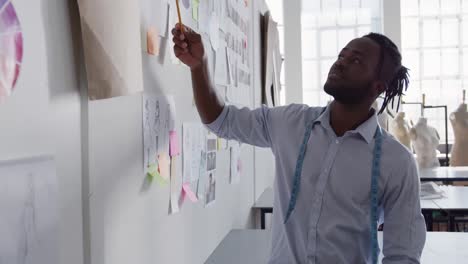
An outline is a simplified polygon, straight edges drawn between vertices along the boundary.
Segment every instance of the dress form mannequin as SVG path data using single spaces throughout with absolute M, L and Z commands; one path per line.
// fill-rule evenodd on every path
M 420 168 L 428 168 L 439 167 L 440 165 L 439 161 L 437 157 L 437 146 L 438 148 L 440 138 L 435 128 L 432 127 L 427 124 L 427 118 L 421 117 L 418 121 L 416 125 L 410 130 L 410 135 L 415 151 L 417 155 L 417 161 Z
M 464 103 L 459 106 L 457 110 L 450 115 L 450 119 L 452 126 L 454 130 L 455 140 L 454 144 L 452 148 L 451 155 L 450 166 L 468 166 L 468 118 L 467 105 L 468 104 Z
M 384 109 L 384 112 L 383 112 L 377 116 L 378 118 L 378 122 L 381 127 L 387 131 L 388 131 L 388 115 L 386 111 Z M 375 110 L 377 113 L 381 110 L 380 109 L 379 105 L 376 100 L 372 106 Z
M 394 136 L 395 136 L 398 141 L 405 146 L 410 150 L 411 150 L 411 141 L 409 133 L 410 132 L 410 128 L 408 123 L 405 118 L 405 113 L 400 111 L 390 123 L 389 128 L 389 132 Z

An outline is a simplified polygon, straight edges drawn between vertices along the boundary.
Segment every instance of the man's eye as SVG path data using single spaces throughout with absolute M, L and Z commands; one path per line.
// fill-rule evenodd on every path
M 356 59 L 353 60 L 353 63 L 358 64 L 362 63 L 361 62 L 360 60 L 356 58 Z
M 342 55 L 338 55 L 338 60 L 343 59 L 345 57 Z

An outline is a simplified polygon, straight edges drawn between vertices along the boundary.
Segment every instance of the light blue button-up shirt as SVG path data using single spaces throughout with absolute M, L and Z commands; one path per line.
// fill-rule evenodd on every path
M 276 172 L 274 187 L 274 212 L 272 222 L 272 239 L 270 264 L 296 263 L 316 264 L 371 263 L 370 211 L 370 192 L 372 155 L 375 131 L 378 125 L 377 117 L 375 114 L 355 130 L 346 132 L 342 137 L 337 137 L 330 125 L 330 117 L 329 108 L 317 108 L 294 104 L 289 106 L 272 108 L 263 107 L 253 110 L 246 108 L 239 109 L 233 106 L 225 106 L 221 114 L 208 128 L 220 137 L 237 140 L 252 145 L 271 148 L 275 156 Z M 419 179 L 415 161 L 412 154 L 384 130 L 382 143 L 381 172 L 378 185 L 378 194 L 379 214 L 383 217 L 384 225 L 383 260 L 384 264 L 418 263 L 425 243 L 425 223 L 421 211 L 419 196 Z M 284 220 L 291 194 L 294 171 L 307 123 L 315 120 L 307 148 L 302 173 L 300 191 L 295 208 L 286 224 Z

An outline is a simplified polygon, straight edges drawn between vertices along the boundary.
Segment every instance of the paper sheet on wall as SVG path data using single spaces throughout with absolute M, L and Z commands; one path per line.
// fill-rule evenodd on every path
M 226 47 L 224 41 L 221 41 L 220 44 L 219 48 L 215 56 L 216 56 L 215 69 L 215 83 L 218 85 L 227 85 L 228 83 L 228 77 L 227 62 Z
M 81 18 L 84 52 L 88 85 L 88 95 L 89 99 L 94 100 L 104 99 L 119 96 L 129 95 L 143 91 L 141 47 L 140 28 L 140 12 L 139 5 L 133 1 L 121 0 L 78 0 Z M 118 28 L 118 30 L 108 30 L 113 28 Z
M 58 264 L 58 254 L 59 250 L 58 239 L 58 194 L 57 181 L 54 161 L 52 157 L 35 158 L 9 161 L 0 161 L 0 210 L 1 214 L 0 221 L 0 263 L 27 264 L 43 263 Z
M 209 33 L 209 27 L 210 15 L 211 13 L 209 7 L 209 1 L 203 0 L 199 2 L 198 13 L 198 24 L 199 32 L 202 33 Z
M 170 189 L 170 213 L 173 214 L 179 212 L 179 200 L 182 188 L 182 183 L 181 178 L 178 174 L 177 171 L 179 156 L 175 156 L 171 158 L 171 167 L 170 171 L 171 177 L 170 175 L 171 180 Z
M 168 33 L 169 29 L 168 28 L 169 10 L 169 5 L 166 0 L 161 0 L 161 14 L 159 18 L 160 18 L 160 28 L 159 33 L 161 37 L 166 37 Z
M 209 25 L 209 30 L 210 40 L 213 50 L 217 51 L 219 47 L 220 38 L 219 35 L 219 18 L 216 13 L 213 12 L 211 15 Z
M 167 96 L 145 93 L 143 97 L 143 131 L 144 153 L 144 171 L 147 176 L 150 167 L 158 166 L 159 175 L 164 181 L 168 181 L 169 175 L 167 166 L 169 166 L 168 158 L 170 138 L 170 129 L 174 126 L 175 118 L 175 104 L 172 96 Z
M 216 182 L 217 148 L 217 138 L 214 134 L 208 133 L 206 141 L 206 168 L 205 191 L 205 206 L 208 206 L 214 203 L 216 199 Z
M 239 183 L 240 179 L 241 170 L 240 151 L 240 149 L 239 144 L 235 144 L 231 147 L 230 152 L 230 182 L 231 184 L 235 184 Z
M 198 181 L 200 177 L 200 169 L 201 159 L 202 153 L 206 151 L 206 145 L 205 147 L 206 137 L 206 130 L 201 124 L 195 123 L 184 123 L 183 126 L 183 183 L 189 183 Z
M 244 1 L 233 1 L 229 0 L 224 2 L 226 6 L 222 8 L 222 1 L 217 5 L 221 6 L 219 13 L 220 12 L 226 11 L 223 21 L 226 25 L 220 25 L 221 31 L 225 32 L 225 38 L 227 47 L 228 65 L 228 75 L 230 78 L 230 86 L 227 95 L 230 102 L 238 103 L 242 104 L 247 101 L 246 94 L 248 96 L 252 78 L 250 67 L 251 53 L 251 47 L 249 39 L 251 30 L 250 23 L 250 19 L 249 5 Z
M 227 12 L 226 7 L 227 9 L 226 0 L 221 0 L 219 1 L 215 1 L 215 8 L 214 6 L 215 11 L 220 18 L 226 18 L 226 14 Z M 220 19 L 219 27 L 222 32 L 227 32 L 227 27 L 226 29 L 227 23 L 227 19 Z
M 199 199 L 204 197 L 205 191 L 205 184 L 207 173 L 207 161 L 206 163 L 207 156 L 205 151 L 204 150 L 201 154 L 200 160 L 199 171 L 199 179 L 197 182 L 197 195 Z

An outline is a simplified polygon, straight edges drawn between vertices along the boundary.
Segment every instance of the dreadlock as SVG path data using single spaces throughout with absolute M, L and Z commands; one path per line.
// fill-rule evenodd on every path
M 386 87 L 384 99 L 382 106 L 379 112 L 380 115 L 386 108 L 390 100 L 392 104 L 392 109 L 394 106 L 394 100 L 396 96 L 398 96 L 397 107 L 397 112 L 401 101 L 401 97 L 407 89 L 409 84 L 409 77 L 408 68 L 404 67 L 401 62 L 402 61 L 402 57 L 396 45 L 387 37 L 381 34 L 375 33 L 370 33 L 364 36 L 376 42 L 380 47 L 380 57 L 377 69 L 377 76 L 385 83 Z

